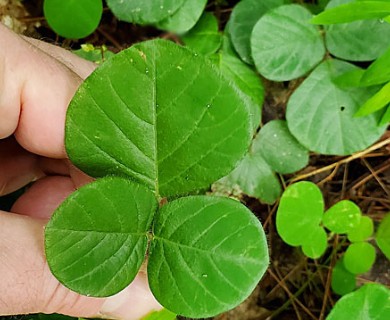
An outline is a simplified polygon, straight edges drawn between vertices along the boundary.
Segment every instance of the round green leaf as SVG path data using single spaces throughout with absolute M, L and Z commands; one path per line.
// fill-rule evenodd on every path
M 320 257 L 324 254 L 327 247 L 327 234 L 325 230 L 320 226 L 316 226 L 313 230 L 313 232 L 310 237 L 310 239 L 308 238 L 306 242 L 302 244 L 302 250 L 305 255 L 310 258 L 315 259 L 319 258 Z
M 276 217 L 276 223 L 277 231 L 285 243 L 293 246 L 297 246 L 309 243 L 315 238 L 316 239 L 320 238 L 318 228 L 322 220 L 323 215 L 324 205 L 322 194 L 319 188 L 313 183 L 304 181 L 293 184 L 286 189 L 281 198 Z M 322 240 L 316 240 L 320 242 Z
M 379 139 L 385 130 L 386 126 L 378 127 L 380 114 L 376 113 L 365 117 L 355 118 L 354 115 L 363 102 L 367 100 L 373 93 L 372 89 L 362 88 L 340 88 L 331 80 L 339 75 L 356 69 L 356 67 L 348 63 L 336 60 L 328 60 L 318 66 L 302 84 L 295 91 L 290 98 L 287 107 L 286 117 L 289 130 L 301 144 L 310 150 L 323 154 L 346 155 L 366 148 Z
M 278 81 L 285 81 L 294 79 L 304 75 L 322 60 L 325 53 L 325 49 L 321 35 L 318 27 L 309 23 L 309 21 L 312 16 L 310 12 L 300 5 L 293 4 L 278 7 L 269 11 L 261 17 L 254 27 L 251 38 L 252 56 L 257 69 L 263 76 L 271 80 Z
M 196 196 L 178 199 L 162 207 L 153 227 L 154 237 L 151 246 L 148 264 L 148 276 L 151 289 L 158 301 L 168 309 L 187 317 L 208 317 L 228 310 L 236 306 L 249 296 L 266 270 L 269 262 L 268 251 L 265 234 L 257 218 L 244 206 L 235 200 L 217 197 Z
M 177 10 L 179 10 L 185 2 L 185 0 L 165 0 L 151 1 L 129 0 L 107 0 L 107 5 L 118 19 L 121 20 L 132 23 L 141 24 L 153 24 L 165 19 L 175 14 Z
M 107 177 L 96 181 L 81 188 L 66 199 L 57 209 L 45 229 L 45 249 L 47 261 L 54 276 L 68 288 L 81 294 L 100 297 L 113 295 L 127 286 L 135 277 L 142 263 L 146 253 L 148 240 L 147 235 L 154 214 L 157 209 L 157 203 L 153 193 L 145 187 L 122 178 L 114 177 Z
M 332 271 L 332 276 L 331 283 L 332 291 L 336 293 L 336 294 L 343 295 L 347 294 L 353 291 L 356 287 L 356 276 L 345 269 L 342 258 L 341 260 L 337 261 Z
M 240 193 L 244 193 L 247 195 L 258 199 L 265 203 L 272 204 L 278 199 L 281 193 L 281 186 L 278 178 L 262 156 L 260 151 L 261 147 L 258 134 L 253 141 L 250 149 L 246 155 L 235 169 L 231 173 L 214 184 L 215 188 L 233 194 Z
M 176 314 L 173 313 L 166 309 L 164 309 L 160 311 L 156 311 L 151 313 L 145 317 L 140 320 L 176 320 Z
M 371 218 L 367 216 L 362 216 L 358 225 L 355 226 L 355 227 L 348 231 L 348 237 L 349 241 L 353 242 L 357 242 L 364 241 L 372 235 L 374 229 L 373 222 Z
M 388 259 L 390 259 L 390 214 L 388 214 L 382 221 L 380 224 L 375 237 L 378 246 Z
M 182 40 L 185 45 L 191 48 L 195 51 L 200 53 L 206 55 L 214 53 L 218 50 L 221 45 L 222 41 L 222 37 L 218 30 L 218 22 L 216 17 L 211 13 L 205 12 L 195 26 L 188 32 L 181 37 Z
M 207 2 L 207 0 L 186 0 L 182 6 L 174 14 L 163 20 L 158 22 L 156 26 L 161 29 L 166 30 L 180 34 L 188 31 L 194 26 L 201 16 Z
M 376 283 L 369 284 L 366 284 L 358 290 L 348 294 L 341 298 L 335 305 L 326 319 L 327 320 L 343 320 L 347 319 L 376 320 L 388 320 L 390 313 L 390 290 L 384 286 Z
M 358 61 L 368 61 L 376 59 L 384 53 L 390 44 L 390 25 L 382 20 L 375 18 L 377 19 L 372 19 L 332 25 L 324 27 L 326 31 L 325 36 L 326 46 L 330 53 L 339 58 L 347 60 Z M 354 1 L 355 0 L 331 0 L 327 6 L 328 9 Z
M 252 55 L 251 57 L 250 39 L 253 28 L 257 22 L 268 10 L 284 4 L 285 0 L 269 0 L 265 1 L 253 0 L 241 0 L 234 8 L 231 14 L 229 22 L 230 27 L 229 31 L 232 42 L 235 49 L 243 61 L 249 64 L 253 64 Z
M 264 126 L 261 129 L 259 133 L 259 150 L 263 157 L 271 167 L 273 169 L 277 172 L 284 174 L 292 173 L 303 168 L 308 164 L 309 158 L 308 150 L 299 143 L 291 134 L 288 129 L 286 122 L 281 120 L 274 120 L 269 122 Z
M 226 45 L 221 54 L 216 55 L 215 60 L 216 60 L 223 75 L 225 75 L 249 101 L 250 112 L 251 114 L 254 131 L 256 131 L 260 124 L 261 118 L 261 111 L 264 98 L 264 88 L 258 74 L 244 63 L 235 55 L 231 48 Z M 225 35 L 224 40 L 229 41 Z
M 246 102 L 220 73 L 202 57 L 171 42 L 160 40 L 153 40 L 136 45 L 118 54 L 107 61 L 90 76 L 81 86 L 69 106 L 66 125 L 66 148 L 71 161 L 83 171 L 95 177 L 104 176 L 111 174 L 127 176 L 155 191 L 156 195 L 166 196 L 185 193 L 206 187 L 211 183 L 230 172 L 245 153 L 250 142 L 252 129 Z
M 357 243 L 352 243 L 345 252 L 343 260 L 345 268 L 350 272 L 354 274 L 361 274 L 367 272 L 371 268 L 375 261 L 376 254 L 375 249 L 372 245 L 366 242 L 359 242 Z
M 44 0 L 43 8 L 45 17 L 50 27 L 58 34 L 63 37 L 73 39 L 77 39 L 85 37 L 91 34 L 98 27 L 103 11 L 103 5 L 102 0 Z
M 355 228 L 359 225 L 361 218 L 361 213 L 360 209 L 356 204 L 351 201 L 347 200 L 342 200 L 337 203 L 325 212 L 323 219 L 323 223 L 326 228 L 333 232 L 338 234 L 347 233 Z

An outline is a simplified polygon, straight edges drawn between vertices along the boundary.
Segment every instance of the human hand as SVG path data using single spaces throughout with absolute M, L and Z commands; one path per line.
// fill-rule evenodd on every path
M 12 208 L 12 213 L 0 211 L 0 315 L 35 313 L 59 313 L 79 317 L 102 317 L 122 319 L 137 319 L 152 311 L 161 308 L 149 290 L 146 275 L 141 272 L 130 286 L 115 296 L 103 299 L 81 296 L 65 288 L 53 277 L 45 260 L 43 244 L 44 226 L 57 206 L 77 187 L 89 181 L 88 177 L 74 168 L 66 158 L 64 146 L 64 129 L 66 109 L 80 82 L 94 70 L 94 64 L 83 60 L 60 48 L 36 40 L 24 38 L 16 35 L 0 24 L 0 191 L 0 195 L 8 194 L 31 182 L 36 181 L 16 202 Z

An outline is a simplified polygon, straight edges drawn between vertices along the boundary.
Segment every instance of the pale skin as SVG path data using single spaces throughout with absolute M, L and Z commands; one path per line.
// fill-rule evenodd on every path
M 0 195 L 8 194 L 33 181 L 35 182 L 16 202 L 10 212 L 0 211 L 0 315 L 8 315 L 32 313 L 59 313 L 79 317 L 101 317 L 126 320 L 139 319 L 148 313 L 161 308 L 150 292 L 145 274 L 141 272 L 130 286 L 115 296 L 103 299 L 81 296 L 67 289 L 52 276 L 45 259 L 43 243 L 44 227 L 56 207 L 76 188 L 90 181 L 88 177 L 72 166 L 67 159 L 64 146 L 64 129 L 66 109 L 79 84 L 94 70 L 95 65 L 77 57 L 65 50 L 33 39 L 23 38 L 13 33 L 0 23 Z

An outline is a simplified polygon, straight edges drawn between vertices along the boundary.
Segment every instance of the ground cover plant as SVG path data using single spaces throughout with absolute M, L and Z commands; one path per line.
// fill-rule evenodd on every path
M 86 295 L 103 296 L 114 294 L 131 282 L 147 254 L 149 281 L 153 293 L 167 310 L 149 315 L 146 319 L 175 319 L 176 315 L 197 318 L 212 316 L 217 319 L 342 319 L 353 316 L 368 319 L 388 319 L 390 315 L 389 295 L 390 219 L 389 106 L 389 84 L 390 12 L 387 1 L 358 1 L 338 0 L 311 2 L 273 0 L 211 1 L 197 0 L 179 1 L 161 0 L 157 5 L 147 1 L 47 1 L 35 15 L 42 25 L 37 31 L 75 49 L 82 45 L 75 53 L 99 63 L 100 67 L 80 88 L 69 107 L 66 126 L 66 148 L 72 163 L 98 180 L 77 191 L 57 209 L 46 229 L 46 255 L 53 274 L 67 287 Z M 77 18 L 79 24 L 70 24 L 68 14 Z M 99 281 L 90 282 L 91 275 L 99 275 Z M 112 212 L 115 219 L 105 217 L 107 211 Z M 114 265 L 109 261 L 113 257 L 121 262 Z M 96 247 L 89 256 L 83 251 Z M 17 194 L 1 201 L 11 202 Z M 224 312 L 240 304 L 234 311 Z

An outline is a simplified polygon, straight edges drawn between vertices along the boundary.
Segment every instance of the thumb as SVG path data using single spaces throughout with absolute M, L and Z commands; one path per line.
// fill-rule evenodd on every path
M 43 238 L 45 221 L 21 215 L 12 214 L 0 210 L 0 228 L 0 315 L 9 315 L 35 313 L 59 313 L 79 317 L 99 317 L 130 320 L 139 319 L 150 312 L 161 308 L 149 290 L 146 275 L 141 272 L 136 278 L 131 285 L 116 295 L 108 298 L 97 298 L 81 296 L 69 290 L 59 283 L 51 273 L 45 260 Z

